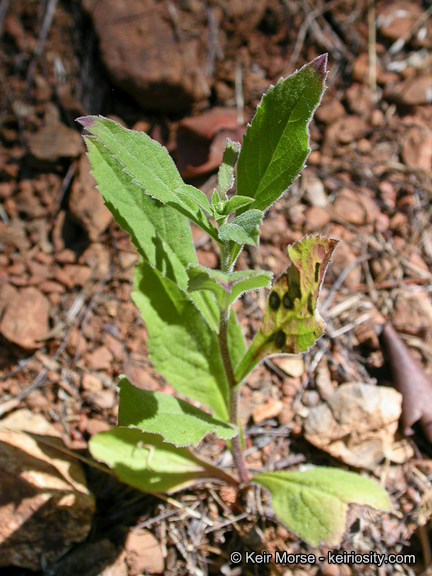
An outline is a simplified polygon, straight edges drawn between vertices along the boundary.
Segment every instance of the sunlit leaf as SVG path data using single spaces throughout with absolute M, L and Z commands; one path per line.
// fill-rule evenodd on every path
M 245 134 L 237 166 L 237 194 L 254 198 L 254 202 L 249 208 L 265 210 L 278 199 L 292 183 L 304 167 L 306 159 L 310 152 L 308 126 L 313 114 L 321 99 L 325 86 L 327 54 L 317 58 L 289 77 L 281 80 L 264 95 L 254 117 Z
M 262 222 L 263 214 L 260 210 L 249 210 L 235 217 L 232 221 L 225 223 L 219 228 L 218 233 L 219 239 L 223 241 L 232 241 L 240 245 L 247 244 L 256 246 L 258 242 L 259 232 L 258 226 Z
M 225 196 L 227 191 L 231 188 L 234 183 L 234 168 L 237 161 L 240 150 L 240 144 L 227 138 L 226 144 L 222 160 L 218 173 L 218 184 L 221 197 Z
M 157 434 L 145 433 L 137 429 L 117 427 L 108 431 L 99 433 L 92 437 L 89 443 L 90 452 L 94 458 L 109 465 L 120 480 L 134 487 L 146 492 L 171 493 L 190 486 L 203 479 L 210 478 L 218 478 L 231 483 L 235 483 L 233 478 L 219 469 L 195 456 L 186 448 L 178 448 L 168 443 L 164 442 L 161 436 Z
M 270 492 L 272 499 L 272 506 L 278 518 L 291 530 L 314 547 L 323 544 L 330 546 L 337 546 L 341 544 L 342 536 L 346 529 L 347 512 L 349 504 L 359 504 L 382 510 L 390 510 L 391 506 L 387 493 L 374 481 L 354 473 L 334 468 L 318 467 L 306 471 L 298 472 L 274 472 L 262 473 L 253 477 L 252 481 L 261 485 Z
M 129 130 L 112 120 L 98 116 L 86 116 L 77 120 L 108 150 L 121 165 L 123 169 L 142 190 L 146 194 L 174 208 L 198 225 L 217 241 L 217 229 L 211 224 L 200 209 L 203 193 L 191 186 L 185 185 L 172 159 L 165 148 L 151 138 L 144 132 Z

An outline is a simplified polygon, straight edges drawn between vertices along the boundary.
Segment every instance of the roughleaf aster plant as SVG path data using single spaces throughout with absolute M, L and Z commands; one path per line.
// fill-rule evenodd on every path
M 168 151 L 146 134 L 128 130 L 111 120 L 93 115 L 77 119 L 89 133 L 85 137 L 93 173 L 99 190 L 118 224 L 129 233 L 141 257 L 135 269 L 133 300 L 139 308 L 148 330 L 147 347 L 154 367 L 183 399 L 164 393 L 139 389 L 121 376 L 118 426 L 91 438 L 90 449 L 95 458 L 108 464 L 120 479 L 137 488 L 154 493 L 173 493 L 203 479 L 214 479 L 243 488 L 255 482 L 269 491 L 276 516 L 289 528 L 310 544 L 337 545 L 342 539 L 349 502 L 384 509 L 391 507 L 386 493 L 374 481 L 340 469 L 327 468 L 250 474 L 243 456 L 242 431 L 238 416 L 238 390 L 252 369 L 267 356 L 306 352 L 323 333 L 324 325 L 317 308 L 320 288 L 337 241 L 323 236 L 308 236 L 288 247 L 289 269 L 272 283 L 272 272 L 260 270 L 234 270 L 237 258 L 245 244 L 257 246 L 264 212 L 286 191 L 304 167 L 309 151 L 308 125 L 325 89 L 327 55 L 322 55 L 270 88 L 262 99 L 240 145 L 228 139 L 218 175 L 218 186 L 209 199 L 196 187 L 184 183 Z M 269 288 L 262 323 L 248 349 L 231 304 L 246 291 Z M 191 449 L 210 432 L 229 444 L 237 474 L 230 473 L 196 456 Z M 210 269 L 198 263 L 191 235 L 190 221 L 201 228 L 217 243 L 220 251 L 220 270 Z

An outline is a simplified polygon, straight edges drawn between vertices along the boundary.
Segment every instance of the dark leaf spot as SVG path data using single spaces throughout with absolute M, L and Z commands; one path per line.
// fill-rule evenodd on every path
M 276 291 L 272 291 L 269 297 L 269 305 L 271 309 L 275 311 L 278 310 L 278 309 L 280 305 L 280 298 Z
M 310 314 L 313 315 L 314 311 L 314 307 L 313 298 L 311 294 L 309 294 L 307 302 L 307 307 Z
M 275 334 L 275 344 L 276 348 L 281 349 L 285 346 L 286 338 L 286 337 L 285 333 L 281 330 Z
M 300 285 L 298 282 L 294 282 L 292 280 L 289 286 L 289 291 L 292 295 L 293 299 L 296 298 L 297 298 L 301 299 L 302 295 Z
M 315 265 L 315 282 L 318 282 L 319 278 L 320 265 L 321 264 L 317 263 Z
M 290 296 L 289 292 L 286 292 L 284 296 L 282 301 L 283 305 L 285 308 L 290 310 L 294 308 L 294 299 Z

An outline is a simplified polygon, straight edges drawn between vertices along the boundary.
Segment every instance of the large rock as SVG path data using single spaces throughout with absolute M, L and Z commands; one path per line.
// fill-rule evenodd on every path
M 144 109 L 169 112 L 186 110 L 194 102 L 201 100 L 209 94 L 202 76 L 200 59 L 198 55 L 200 50 L 200 38 L 193 34 L 179 40 L 176 36 L 176 25 L 167 9 L 167 3 L 151 0 L 101 0 L 97 2 L 90 0 L 83 0 L 84 6 L 91 16 L 99 39 L 101 57 L 114 83 L 132 95 Z M 173 9 L 178 13 L 178 8 Z
M 357 382 L 350 382 L 340 385 L 328 399 L 311 409 L 304 425 L 305 438 L 314 445 L 346 463 L 352 466 L 374 470 L 383 459 L 391 454 L 394 438 L 398 425 L 398 420 L 401 414 L 402 395 L 391 387 L 375 386 Z
M 64 445 L 55 428 L 39 415 L 35 415 L 27 410 L 20 410 L 1 421 L 0 438 L 0 566 L 18 566 L 36 571 L 42 569 L 43 562 L 50 564 L 54 559 L 67 551 L 73 543 L 82 541 L 88 535 L 95 507 L 94 500 L 87 488 L 83 471 L 77 460 L 61 451 Z
M 266 9 L 267 0 L 214 0 L 209 7 L 207 0 L 195 0 L 191 2 L 167 2 L 159 0 L 83 0 L 84 7 L 91 16 L 99 41 L 101 57 L 114 83 L 133 96 L 144 109 L 168 112 L 181 112 L 210 95 L 214 75 L 209 60 L 208 20 L 211 12 L 215 20 L 215 27 L 224 33 L 218 33 L 218 40 L 224 49 L 225 33 L 233 32 L 245 36 L 259 23 Z

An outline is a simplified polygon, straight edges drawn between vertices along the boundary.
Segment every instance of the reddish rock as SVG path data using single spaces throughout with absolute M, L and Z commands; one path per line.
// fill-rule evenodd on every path
M 102 196 L 96 188 L 96 183 L 90 172 L 91 168 L 87 157 L 84 153 L 79 160 L 78 176 L 74 179 L 69 200 L 69 208 L 72 214 L 85 231 L 92 242 L 95 242 L 110 224 L 113 218 L 111 213 L 105 205 Z
M 12 218 L 7 224 L 0 220 L 0 251 L 10 252 L 16 249 L 23 251 L 30 249 L 30 243 L 27 237 L 23 222 L 17 218 Z
M 93 405 L 101 410 L 109 410 L 114 406 L 116 398 L 116 394 L 114 389 L 110 388 L 111 389 L 105 389 L 98 391 L 91 392 L 87 392 L 83 394 L 84 399 L 89 403 Z
M 17 297 L 9 301 L 4 312 L 0 325 L 0 332 L 4 338 L 10 342 L 16 344 L 22 348 L 29 350 L 41 347 L 44 343 L 37 341 L 49 332 L 49 312 L 50 304 L 46 297 L 38 290 L 32 287 L 19 290 Z
M 375 224 L 375 228 L 377 232 L 383 233 L 387 231 L 389 227 L 390 223 L 390 218 L 386 215 L 388 214 L 380 213 L 377 218 Z
M 79 264 L 86 264 L 92 271 L 93 277 L 98 280 L 102 279 L 107 273 L 111 264 L 111 259 L 109 251 L 102 243 L 92 243 L 79 258 Z
M 274 217 L 269 218 L 265 218 L 260 228 L 260 239 L 264 242 L 271 242 L 277 244 L 281 238 L 286 232 L 288 227 L 287 222 L 283 214 L 279 213 L 274 215 Z
M 99 46 L 102 59 L 114 83 L 134 97 L 138 103 L 146 109 L 168 112 L 182 111 L 208 96 L 209 92 L 201 70 L 202 66 L 199 55 L 201 46 L 200 36 L 195 34 L 181 35 L 181 44 L 177 38 L 178 26 L 182 25 L 180 14 L 189 20 L 194 17 L 183 13 L 178 4 L 173 7 L 175 14 L 169 12 L 166 4 L 151 0 L 144 3 L 140 0 L 129 0 L 125 3 L 114 0 L 103 0 L 96 3 L 92 0 L 85 0 L 83 4 L 91 16 L 99 41 Z M 173 21 L 174 16 L 180 19 Z
M 56 281 L 65 286 L 69 290 L 76 286 L 82 287 L 88 282 L 92 275 L 92 271 L 90 267 L 81 265 L 74 265 L 65 265 L 64 268 L 59 268 L 54 271 L 53 276 Z
M 354 115 L 344 116 L 326 128 L 323 144 L 321 151 L 324 156 L 332 156 L 334 152 L 334 148 L 339 144 L 347 144 L 360 139 L 367 135 L 370 129 L 370 127 L 364 119 Z
M 327 210 L 323 208 L 317 206 L 313 206 L 308 208 L 305 214 L 306 218 L 305 225 L 305 231 L 309 233 L 314 232 L 322 231 L 329 222 L 330 220 L 330 216 Z
M 290 397 L 284 397 L 282 400 L 282 408 L 278 416 L 278 421 L 281 426 L 291 423 L 294 415 L 292 405 L 293 407 L 293 399 Z
M 109 369 L 113 360 L 113 356 L 109 350 L 106 346 L 100 346 L 90 353 L 86 355 L 86 366 L 93 370 L 104 370 Z
M 33 189 L 31 181 L 27 180 L 23 180 L 19 185 L 19 192 L 16 194 L 15 199 L 17 210 L 21 213 L 31 218 L 38 218 L 44 216 L 46 212 L 46 208 L 42 205 L 40 200 Z
M 415 292 L 404 290 L 400 290 L 397 294 L 395 300 L 394 307 L 392 311 L 392 321 L 397 331 L 412 334 L 418 336 L 422 336 L 426 332 L 430 332 L 432 328 L 432 303 L 429 295 L 425 290 Z
M 357 194 L 348 188 L 343 188 L 337 195 L 333 203 L 333 211 L 338 217 L 345 221 L 355 225 L 363 225 L 366 221 L 366 214 L 365 209 Z
M 137 576 L 142 573 L 156 574 L 160 574 L 164 572 L 164 561 L 160 544 L 153 534 L 147 530 L 143 529 L 137 529 L 129 532 L 125 542 L 125 547 L 127 556 L 126 560 L 129 570 L 129 576 Z
M 314 115 L 317 120 L 325 124 L 331 124 L 341 117 L 345 114 L 345 108 L 339 100 L 333 98 L 329 101 L 325 102 L 318 107 Z
M 425 170 L 431 170 L 432 166 L 432 131 L 416 126 L 408 130 L 404 138 L 404 140 L 401 154 L 403 162 L 410 168 L 417 168 Z
M 104 344 L 109 350 L 113 356 L 116 361 L 121 361 L 125 356 L 125 349 L 122 341 L 113 337 L 110 333 L 105 333 L 102 339 Z
M 432 76 L 430 73 L 424 74 L 413 79 L 407 80 L 398 84 L 393 88 L 385 90 L 383 97 L 389 100 L 393 100 L 403 105 L 412 106 L 430 104 L 432 101 Z
M 31 409 L 33 413 L 39 413 L 42 411 L 48 412 L 52 406 L 48 398 L 39 390 L 36 389 L 30 392 L 26 398 L 26 403 Z
M 362 52 L 354 61 L 352 67 L 352 77 L 354 81 L 359 82 L 363 84 L 368 84 L 369 80 L 369 64 L 368 55 L 366 52 Z M 381 66 L 379 62 L 377 64 L 377 79 L 381 84 L 383 77 L 383 71 Z
M 45 78 L 39 74 L 34 74 L 32 78 L 35 86 L 34 91 L 35 96 L 35 100 L 39 103 L 46 103 L 51 100 L 52 92 L 51 86 Z
M 151 127 L 151 123 L 149 121 L 143 120 L 139 120 L 133 125 L 132 129 L 136 131 L 144 132 L 148 133 L 149 132 Z
M 82 379 L 81 385 L 84 390 L 88 392 L 98 392 L 103 389 L 103 385 L 101 379 L 97 376 L 91 373 L 84 373 Z
M 91 436 L 95 435 L 95 434 L 109 430 L 111 428 L 110 424 L 102 420 L 94 418 L 86 419 L 85 424 L 82 431 L 87 433 Z
M 407 215 L 401 212 L 396 212 L 391 218 L 389 224 L 389 228 L 394 232 L 402 236 L 402 237 L 406 237 L 408 232 L 409 224 Z
M 393 265 L 391 261 L 388 257 L 381 257 L 379 258 L 375 258 L 371 260 L 369 264 L 372 276 L 375 280 L 381 281 L 385 279 L 388 273 L 393 269 Z
M 46 280 L 37 285 L 40 291 L 46 294 L 50 294 L 55 293 L 60 294 L 65 292 L 65 286 L 57 282 L 50 280 Z
M 197 249 L 197 257 L 200 264 L 213 269 L 217 267 L 218 260 L 216 254 L 213 252 L 211 252 Z
M 221 163 L 227 137 L 234 141 L 241 142 L 245 130 L 245 126 L 239 126 L 237 118 L 237 111 L 233 109 L 216 107 L 198 116 L 194 116 L 183 119 L 179 124 L 177 135 L 176 159 L 179 170 L 183 178 L 190 178 L 211 172 L 218 168 Z
M 150 367 L 141 365 L 130 364 L 126 367 L 125 374 L 126 376 L 133 385 L 139 388 L 146 390 L 156 391 L 161 389 L 161 385 L 151 373 Z
M 370 116 L 375 105 L 376 97 L 370 88 L 366 85 L 354 83 L 346 90 L 345 95 L 348 106 L 352 113 L 364 117 L 368 117 Z
M 5 309 L 6 309 L 10 302 L 17 299 L 18 291 L 11 285 L 7 283 L 3 283 L 5 284 L 0 284 L 0 318 L 1 318 Z
M 333 256 L 331 264 L 327 271 L 326 279 L 331 285 L 349 266 L 351 269 L 344 280 L 343 285 L 351 289 L 356 289 L 362 280 L 362 271 L 361 264 L 358 264 L 351 268 L 356 258 L 356 256 L 351 247 L 345 242 L 340 242 Z M 330 237 L 335 237 L 330 232 L 329 232 Z
M 389 3 L 381 2 L 377 7 L 377 23 L 379 32 L 385 37 L 393 41 L 409 36 L 413 27 L 424 12 L 420 3 L 403 0 Z M 432 33 L 432 26 L 427 19 L 423 26 L 424 30 L 423 34 L 414 35 L 414 39 L 423 46 L 425 41 L 430 43 L 430 36 Z
M 63 249 L 56 254 L 56 260 L 58 263 L 67 264 L 71 264 L 76 262 L 76 255 L 74 251 L 70 249 Z

